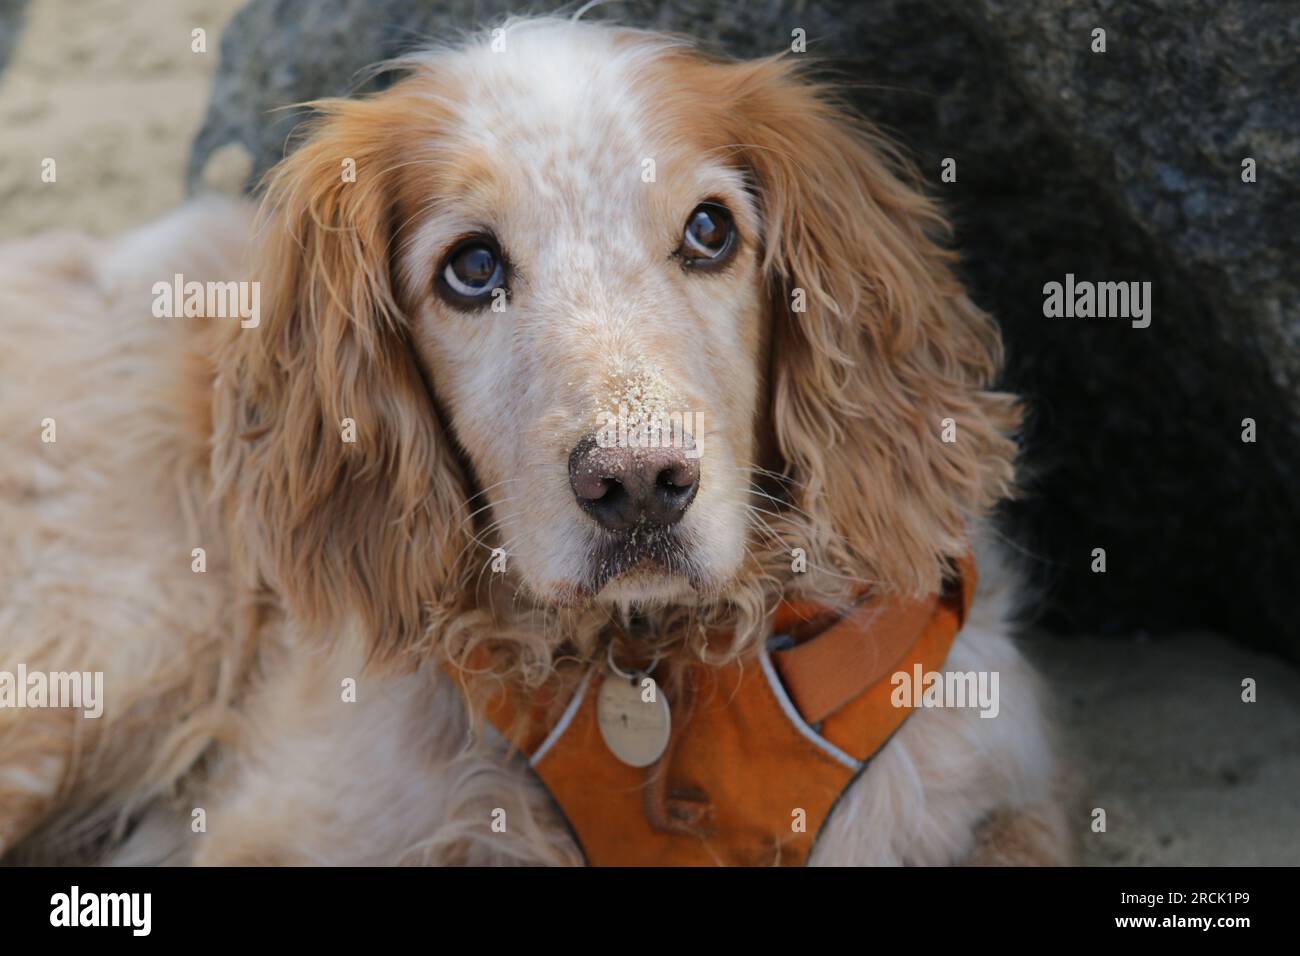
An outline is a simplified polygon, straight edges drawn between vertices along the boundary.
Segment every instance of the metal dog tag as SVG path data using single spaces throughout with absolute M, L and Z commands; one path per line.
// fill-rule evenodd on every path
M 667 747 L 671 733 L 671 715 L 668 703 L 659 687 L 643 687 L 644 674 L 631 678 L 607 673 L 598 693 L 597 715 L 600 731 L 607 746 L 618 759 L 632 767 L 646 767 L 658 760 Z M 648 701 L 643 698 L 652 688 L 654 700 Z

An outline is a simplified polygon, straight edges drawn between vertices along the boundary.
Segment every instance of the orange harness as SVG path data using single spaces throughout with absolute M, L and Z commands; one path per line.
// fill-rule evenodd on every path
M 607 746 L 598 725 L 596 701 L 602 679 L 599 666 L 587 670 L 557 722 L 515 719 L 521 708 L 535 716 L 543 713 L 546 688 L 524 701 L 500 693 L 486 708 L 486 716 L 526 757 L 563 812 L 591 865 L 801 865 L 807 860 L 820 829 L 839 798 L 912 711 L 893 702 L 893 674 L 940 669 L 971 605 L 975 583 L 975 565 L 966 557 L 944 593 L 913 601 L 865 602 L 840 619 L 815 605 L 782 602 L 773 621 L 774 638 L 754 657 L 720 666 L 690 664 L 681 685 L 689 698 L 689 718 L 678 723 L 684 701 L 672 701 L 674 727 L 667 748 L 657 762 L 643 770 L 620 761 Z

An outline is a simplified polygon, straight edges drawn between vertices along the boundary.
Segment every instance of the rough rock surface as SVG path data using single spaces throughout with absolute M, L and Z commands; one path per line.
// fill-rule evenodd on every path
M 966 7 L 973 29 L 997 44 L 997 54 L 1043 124 L 1068 144 L 1079 168 L 1148 235 L 1157 239 L 1190 275 L 1218 312 L 1249 309 L 1289 339 L 1291 368 L 1300 357 L 1300 137 L 1300 9 L 1285 0 L 1217 3 L 1199 10 L 1184 0 L 1166 0 L 1140 5 L 1101 0 L 981 0 Z M 1098 27 L 1106 28 L 1107 53 L 1083 55 L 1075 39 Z M 1242 162 L 1255 160 L 1257 183 L 1242 183 Z
M 0 0 L 0 70 L 3 70 L 16 43 L 18 34 L 21 27 L 23 11 L 27 0 Z
M 1300 618 L 1290 604 L 1300 562 L 1300 431 L 1297 409 L 1300 327 L 1300 108 L 1300 6 L 1275 0 L 1158 0 L 1140 5 L 1104 0 L 909 0 L 724 3 L 632 0 L 596 8 L 586 16 L 688 33 L 725 52 L 746 57 L 788 49 L 793 28 L 806 30 L 809 51 L 851 83 L 857 107 L 904 142 L 952 213 L 973 296 L 1002 320 L 1008 345 L 1008 384 L 1028 396 L 1036 412 L 1028 430 L 1029 494 L 1005 515 L 1046 587 L 1047 624 L 1058 630 L 1112 633 L 1210 627 L 1300 660 Z M 362 81 L 362 70 L 382 59 L 490 22 L 519 5 L 471 0 L 251 0 L 223 36 L 220 67 L 207 120 L 194 146 L 189 179 L 197 184 L 213 151 L 239 142 L 252 153 L 254 177 L 281 156 L 300 113 L 267 111 L 316 97 L 381 87 L 387 76 Z M 1151 327 L 1133 330 L 1125 320 L 1044 318 L 1043 285 L 1071 274 L 1092 281 L 1151 281 L 1154 301 Z M 958 182 L 939 182 L 942 158 L 957 159 Z M 1090 572 L 1091 550 L 1106 548 L 1107 573 Z M 1255 158 L 1258 182 L 1242 183 L 1240 163 Z M 1243 418 L 1256 420 L 1257 443 L 1241 442 Z M 1106 53 L 1091 50 L 1097 27 L 1106 29 Z

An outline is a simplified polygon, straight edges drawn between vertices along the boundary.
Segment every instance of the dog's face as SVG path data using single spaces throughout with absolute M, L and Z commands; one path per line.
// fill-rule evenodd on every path
M 760 217 L 745 177 L 724 152 L 711 152 L 655 119 L 656 78 L 643 53 L 592 43 L 570 45 L 570 56 L 557 58 L 553 38 L 535 33 L 511 37 L 505 54 L 477 47 L 446 58 L 433 81 L 453 75 L 439 138 L 428 146 L 434 160 L 408 185 L 398 272 L 420 361 L 482 491 L 491 536 L 528 590 L 544 601 L 690 601 L 720 591 L 741 566 L 747 529 L 746 508 L 763 385 L 767 310 L 759 259 Z
M 966 299 L 933 235 L 944 223 L 918 191 L 903 181 L 889 147 L 781 61 L 722 63 L 651 34 L 542 20 L 507 29 L 503 44 L 487 42 L 410 61 L 410 76 L 371 100 L 329 101 L 311 138 L 275 171 L 265 206 L 262 326 L 230 337 L 219 358 L 214 465 L 251 564 L 308 622 L 356 613 L 383 647 L 421 639 L 441 608 L 474 603 L 480 578 L 501 572 L 532 605 L 581 604 L 735 606 L 804 572 L 809 586 L 847 591 L 864 584 L 911 593 L 937 588 L 946 563 L 966 548 L 967 524 L 1009 489 L 1016 411 L 1009 397 L 986 391 L 1001 358 L 996 327 Z

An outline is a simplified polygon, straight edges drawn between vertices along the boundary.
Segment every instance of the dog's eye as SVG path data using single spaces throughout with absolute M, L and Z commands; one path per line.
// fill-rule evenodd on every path
M 439 273 L 436 285 L 443 298 L 452 304 L 464 307 L 478 307 L 488 304 L 493 298 L 493 293 L 505 285 L 505 269 L 496 246 L 483 236 L 463 241 L 453 248 L 446 258 Z
M 696 207 L 687 221 L 678 254 L 685 265 L 697 269 L 712 269 L 720 266 L 730 259 L 736 245 L 736 232 L 733 219 L 727 208 L 716 202 L 705 202 Z

